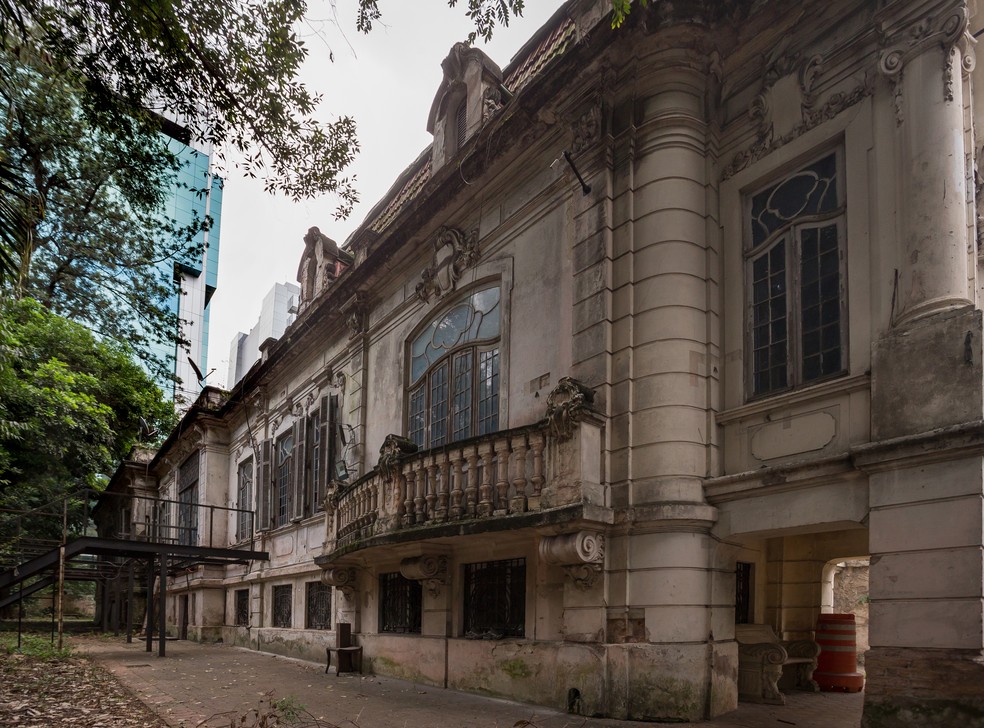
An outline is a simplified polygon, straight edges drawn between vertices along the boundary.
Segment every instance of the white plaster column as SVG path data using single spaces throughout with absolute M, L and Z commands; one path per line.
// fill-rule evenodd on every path
M 968 249 L 966 159 L 964 137 L 962 73 L 973 66 L 973 56 L 961 47 L 969 18 L 965 2 L 911 3 L 908 12 L 882 22 L 889 38 L 889 47 L 881 53 L 880 70 L 891 80 L 898 126 L 899 161 L 898 191 L 899 275 L 896 309 L 897 324 L 972 304 L 968 283 Z

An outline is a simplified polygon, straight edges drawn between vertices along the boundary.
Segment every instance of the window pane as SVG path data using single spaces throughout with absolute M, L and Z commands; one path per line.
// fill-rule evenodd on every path
M 778 183 L 757 194 L 752 198 L 751 221 L 753 247 L 765 241 L 769 236 L 794 222 L 798 218 L 832 212 L 838 208 L 836 181 L 836 155 L 832 153 L 822 159 L 793 173 Z
M 249 626 L 249 589 L 235 590 L 235 626 Z
M 238 499 L 237 508 L 241 510 L 237 514 L 237 540 L 249 538 L 252 534 L 252 520 L 251 516 L 252 504 L 253 460 L 251 458 L 240 464 L 238 472 Z
M 448 363 L 446 362 L 435 368 L 430 377 L 430 447 L 435 447 L 445 443 L 447 436 L 448 392 Z
M 426 393 L 423 385 L 411 392 L 409 404 L 409 424 L 408 428 L 409 438 L 412 441 L 420 448 L 424 448 L 425 418 L 425 411 Z
M 822 227 L 802 229 L 800 235 L 803 242 L 801 256 L 801 275 L 802 279 L 801 310 L 802 379 L 805 383 L 841 370 L 841 337 L 840 320 L 841 312 L 839 254 L 837 243 L 837 224 L 831 224 Z M 812 251 L 812 257 L 807 257 L 807 250 Z M 812 277 L 808 277 L 808 270 L 812 273 Z M 805 241 L 813 241 L 808 246 Z
M 487 434 L 498 430 L 499 388 L 499 353 L 497 348 L 487 351 L 481 352 L 479 356 L 478 405 L 478 434 Z
M 754 393 L 759 394 L 785 387 L 785 376 L 778 377 L 778 369 L 787 367 L 787 306 L 785 256 L 785 241 L 780 240 L 770 249 L 764 252 L 752 261 L 753 272 L 769 285 L 754 284 L 752 304 L 754 325 L 752 335 L 752 360 Z
M 468 438 L 471 432 L 472 410 L 472 386 L 473 354 L 471 350 L 462 354 L 455 356 L 453 369 L 452 406 L 452 441 Z
M 499 335 L 500 319 L 499 309 L 500 289 L 496 286 L 475 293 L 431 322 L 411 344 L 410 384 L 415 384 L 433 364 L 453 349 L 474 340 L 494 338 Z

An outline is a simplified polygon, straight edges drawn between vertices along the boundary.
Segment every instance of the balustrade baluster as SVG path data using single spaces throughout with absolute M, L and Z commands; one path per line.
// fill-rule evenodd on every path
M 474 445 L 467 450 L 468 474 L 468 481 L 465 491 L 465 514 L 469 517 L 475 517 L 476 511 L 478 496 L 478 464 L 479 456 Z
M 495 440 L 495 452 L 497 463 L 496 496 L 496 500 L 494 512 L 503 514 L 508 512 L 508 493 L 510 484 L 508 479 L 509 445 L 508 439 L 504 438 L 500 438 Z
M 479 492 L 479 501 L 477 507 L 477 514 L 480 516 L 487 516 L 491 515 L 493 510 L 491 477 L 493 453 L 492 452 L 492 444 L 489 442 L 483 442 L 478 445 L 478 451 L 482 461 L 482 480 Z
M 462 486 L 462 482 L 463 474 L 462 470 L 463 458 L 463 453 L 460 449 L 453 452 L 451 463 L 452 477 L 452 482 L 450 515 L 452 519 L 460 519 L 463 513 L 462 500 L 464 493 Z
M 450 461 L 447 453 L 442 453 L 440 457 L 440 481 L 437 485 L 437 502 L 433 517 L 438 521 L 446 521 L 448 514 L 448 505 L 451 486 L 450 479 Z
M 527 497 L 526 458 L 527 446 L 525 433 L 513 436 L 511 443 L 513 452 L 514 470 L 515 476 L 512 482 L 515 491 L 513 496 L 510 500 L 510 512 L 525 512 L 527 508 Z
M 380 481 L 378 477 L 375 477 L 371 479 L 369 486 L 370 490 L 369 495 L 369 511 L 368 516 L 371 523 L 376 521 L 378 517 L 379 503 L 379 497 Z
M 427 472 L 422 458 L 418 464 L 417 471 L 416 492 L 414 500 L 415 510 L 415 523 L 419 524 L 425 522 L 425 500 L 424 495 L 427 484 Z
M 436 455 L 431 455 L 426 458 L 427 481 L 427 485 L 425 497 L 426 505 L 426 520 L 432 520 L 435 516 L 435 504 L 437 497 L 438 484 L 437 479 L 438 466 L 436 463 Z
M 415 467 L 411 464 L 404 465 L 404 473 L 406 485 L 403 505 L 402 520 L 402 525 L 412 525 L 414 520 L 414 502 L 416 474 Z
M 532 475 L 530 480 L 531 488 L 530 495 L 537 499 L 534 507 L 539 508 L 539 497 L 545 481 L 543 473 L 543 453 L 545 441 L 542 431 L 537 431 L 530 434 L 529 440 L 530 448 L 533 454 Z
M 395 516 L 395 522 L 398 527 L 402 522 L 403 517 L 405 513 L 405 507 L 406 479 L 403 471 L 401 470 L 394 475 L 392 497 L 393 497 L 392 512 Z

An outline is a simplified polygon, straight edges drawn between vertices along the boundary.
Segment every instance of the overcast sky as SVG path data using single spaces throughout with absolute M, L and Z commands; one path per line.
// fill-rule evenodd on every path
M 337 0 L 337 19 L 328 1 L 311 0 L 307 27 L 303 29 L 310 54 L 302 76 L 307 86 L 325 95 L 320 114 L 327 121 L 344 114 L 356 118 L 362 152 L 349 171 L 356 176 L 361 202 L 346 221 L 334 221 L 337 199 L 330 197 L 298 203 L 264 194 L 262 181 L 243 179 L 230 169 L 224 188 L 217 289 L 211 303 L 208 368 L 216 371 L 207 379 L 210 385 L 225 386 L 230 342 L 238 331 L 248 332 L 259 316 L 262 299 L 276 282 L 296 282 L 296 271 L 303 248 L 303 236 L 313 225 L 342 245 L 401 173 L 432 140 L 426 130 L 427 115 L 443 76 L 440 64 L 454 43 L 465 39 L 472 26 L 464 11 L 467 0 L 459 0 L 460 7 L 449 8 L 446 0 L 380 1 L 383 19 L 368 37 L 355 31 L 355 0 Z M 508 28 L 498 28 L 491 43 L 476 42 L 502 69 L 523 44 L 562 4 L 561 0 L 529 0 L 523 17 L 512 20 Z

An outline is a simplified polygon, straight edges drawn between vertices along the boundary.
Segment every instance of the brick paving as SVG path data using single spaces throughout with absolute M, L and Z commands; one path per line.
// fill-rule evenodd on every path
M 191 728 L 223 713 L 225 725 L 264 699 L 293 697 L 315 717 L 344 728 L 508 728 L 525 719 L 539 728 L 639 728 L 639 722 L 584 718 L 542 708 L 383 677 L 325 674 L 322 665 L 224 645 L 204 645 L 187 641 L 169 641 L 164 659 L 145 651 L 143 643 L 126 644 L 124 639 L 76 638 L 74 644 L 117 676 L 119 680 L 174 728 Z M 859 728 L 863 695 L 790 693 L 785 706 L 741 705 L 738 711 L 714 720 L 694 725 L 703 728 Z

